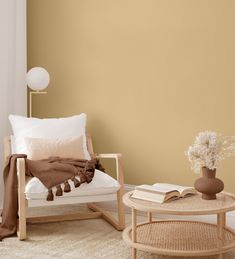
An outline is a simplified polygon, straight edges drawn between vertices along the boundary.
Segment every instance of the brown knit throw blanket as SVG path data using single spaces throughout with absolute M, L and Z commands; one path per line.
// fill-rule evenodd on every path
M 28 176 L 37 177 L 48 189 L 48 193 L 47 200 L 51 202 L 54 198 L 52 187 L 56 187 L 56 196 L 62 196 L 63 192 L 68 192 L 72 191 L 68 182 L 69 179 L 73 180 L 75 187 L 79 187 L 82 183 L 86 182 L 88 183 L 92 181 L 94 174 L 96 168 L 104 171 L 98 160 L 94 158 L 90 160 L 76 159 L 67 159 L 56 157 L 35 161 L 27 159 L 25 155 L 12 155 L 8 157 L 3 173 L 4 181 L 4 196 L 2 216 L 2 222 L 0 226 L 0 242 L 5 237 L 15 235 L 17 228 L 18 206 L 18 191 L 17 168 L 16 161 L 17 163 L 17 158 L 25 158 L 26 174 Z M 80 181 L 74 177 L 75 176 L 80 176 Z M 62 190 L 61 184 L 64 183 L 64 190 Z

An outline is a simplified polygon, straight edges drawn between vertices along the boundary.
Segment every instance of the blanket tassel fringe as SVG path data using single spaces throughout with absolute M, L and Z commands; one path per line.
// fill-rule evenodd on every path
M 71 191 L 71 188 L 68 182 L 69 181 L 65 181 L 64 184 L 64 192 L 68 193 L 69 192 Z
M 54 196 L 52 190 L 53 189 L 50 189 L 48 190 L 47 201 L 53 201 L 54 200 Z
M 62 196 L 63 194 L 63 189 L 62 191 L 61 185 L 57 185 L 56 188 L 56 196 Z

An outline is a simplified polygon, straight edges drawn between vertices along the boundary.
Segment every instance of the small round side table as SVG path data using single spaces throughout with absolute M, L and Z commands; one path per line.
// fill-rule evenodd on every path
M 235 195 L 223 192 L 217 195 L 217 200 L 202 200 L 200 193 L 190 197 L 184 198 L 161 204 L 156 203 L 133 198 L 131 196 L 133 192 L 128 192 L 123 197 L 123 203 L 132 208 L 132 225 L 126 228 L 123 233 L 123 238 L 126 243 L 132 247 L 132 259 L 136 258 L 137 249 L 158 254 L 176 256 L 199 256 L 218 255 L 218 259 L 222 259 L 223 254 L 235 248 L 235 232 L 226 226 L 226 212 L 235 210 Z M 204 222 L 185 220 L 164 220 L 152 221 L 152 212 L 159 214 L 190 216 L 199 215 L 204 215 L 217 214 L 217 224 L 212 224 Z M 148 218 L 147 222 L 137 224 L 137 210 L 147 212 Z

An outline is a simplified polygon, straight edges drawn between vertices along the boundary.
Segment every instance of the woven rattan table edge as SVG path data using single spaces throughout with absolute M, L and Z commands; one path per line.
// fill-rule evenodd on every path
M 203 210 L 195 211 L 197 210 L 181 211 L 178 209 L 172 210 L 168 209 L 164 209 L 154 208 L 154 202 L 152 202 L 152 207 L 147 206 L 149 205 L 144 205 L 144 201 L 143 200 L 139 201 L 140 200 L 136 199 L 130 197 L 134 191 L 131 191 L 124 194 L 123 199 L 124 204 L 129 207 L 140 211 L 149 212 L 155 212 L 159 214 L 174 215 L 192 215 L 190 216 L 199 215 L 209 215 L 221 213 L 224 213 L 235 210 L 235 195 L 230 193 L 224 192 L 222 193 L 234 199 L 234 204 L 231 206 L 227 206 L 229 207 L 222 208 Z M 186 198 L 184 199 L 188 199 L 190 198 Z M 146 201 L 146 203 L 150 203 L 148 202 Z

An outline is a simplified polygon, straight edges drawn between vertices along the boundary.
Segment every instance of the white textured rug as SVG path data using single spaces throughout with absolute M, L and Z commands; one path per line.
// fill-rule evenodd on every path
M 20 241 L 15 237 L 5 239 L 3 242 L 0 242 L 0 259 L 12 259 L 16 258 L 29 259 L 33 258 L 36 259 L 62 258 L 67 259 L 125 259 L 131 258 L 131 251 L 122 240 L 122 233 L 116 230 L 102 219 L 92 219 L 90 220 L 72 221 L 68 222 L 28 225 L 27 231 L 28 235 L 28 239 L 25 241 Z M 60 212 L 73 212 L 78 209 L 84 209 L 77 206 L 70 206 L 66 208 L 61 207 L 54 210 L 53 213 L 51 209 L 43 209 L 43 214 L 53 214 Z M 164 259 L 183 258 L 181 257 L 173 257 L 152 255 L 144 252 L 138 251 L 138 258 L 145 259 Z M 224 256 L 224 259 L 235 259 L 235 254 L 229 253 Z M 201 257 L 204 259 L 213 259 L 217 258 L 212 256 L 210 257 Z M 38 214 L 38 211 L 34 210 L 32 214 Z M 130 215 L 127 216 L 127 221 L 130 221 Z

